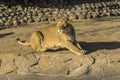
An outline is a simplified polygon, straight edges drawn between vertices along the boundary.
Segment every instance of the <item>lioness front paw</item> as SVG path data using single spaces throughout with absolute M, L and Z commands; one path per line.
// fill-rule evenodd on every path
M 83 56 L 81 55 L 86 55 L 84 54 L 88 51 L 84 50 L 81 50 L 79 54 L 77 55 Z

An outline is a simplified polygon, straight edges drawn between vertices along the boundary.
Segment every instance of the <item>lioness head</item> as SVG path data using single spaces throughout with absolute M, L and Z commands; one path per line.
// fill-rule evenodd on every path
M 57 23 L 57 29 L 59 34 L 69 34 L 74 32 L 74 29 L 72 25 L 70 24 L 70 20 L 67 20 L 69 19 L 62 17 L 64 18 L 59 19 Z M 73 32 L 71 32 L 72 30 Z

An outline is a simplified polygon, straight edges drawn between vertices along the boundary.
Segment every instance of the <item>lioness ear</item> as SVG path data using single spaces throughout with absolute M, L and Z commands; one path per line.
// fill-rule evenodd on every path
M 73 22 L 73 17 L 69 17 L 69 18 L 68 22 L 71 23 Z
M 59 18 L 56 20 L 57 24 L 59 24 L 62 20 L 62 18 Z

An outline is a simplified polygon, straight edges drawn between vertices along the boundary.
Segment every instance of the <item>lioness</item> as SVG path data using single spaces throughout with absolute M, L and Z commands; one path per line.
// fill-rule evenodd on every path
M 50 50 L 56 50 L 62 48 L 66 48 L 73 52 L 74 53 L 78 55 L 83 55 L 84 53 L 84 49 L 83 51 L 81 47 L 80 47 L 79 43 L 77 43 L 75 35 L 75 31 L 73 27 L 66 18 L 62 18 L 58 20 L 57 23 L 47 27 L 43 28 L 38 31 L 33 32 L 31 37 L 30 42 L 22 42 L 18 37 L 17 41 L 19 44 L 29 46 L 29 44 L 32 48 L 37 50 L 38 51 L 44 51 L 52 49 Z

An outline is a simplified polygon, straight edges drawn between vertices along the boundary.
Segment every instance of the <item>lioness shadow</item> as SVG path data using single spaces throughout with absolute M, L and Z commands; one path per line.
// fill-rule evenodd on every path
M 79 43 L 83 49 L 87 51 L 87 55 L 88 54 L 95 51 L 105 49 L 109 50 L 113 49 L 117 49 L 120 48 L 120 42 L 79 42 Z
M 8 33 L 0 34 L 0 38 L 4 38 L 6 36 L 14 34 L 14 32 L 12 32 Z

